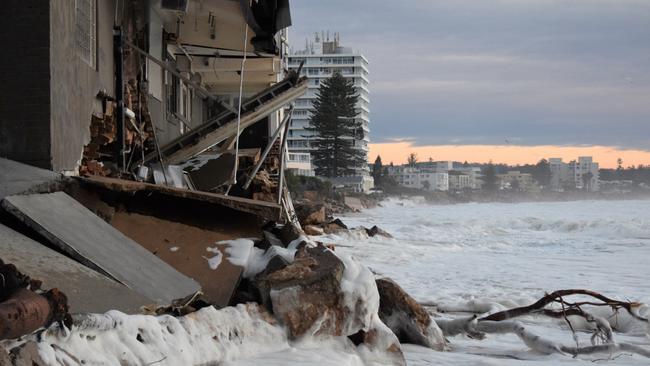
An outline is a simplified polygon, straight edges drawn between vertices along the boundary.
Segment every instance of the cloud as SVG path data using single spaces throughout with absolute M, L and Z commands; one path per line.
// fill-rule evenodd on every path
M 650 145 L 650 2 L 637 0 L 414 0 L 401 2 L 382 0 L 328 1 L 298 0 L 291 2 L 294 21 L 290 38 L 297 49 L 312 32 L 322 30 L 339 31 L 343 45 L 360 49 L 370 60 L 371 138 L 375 142 L 415 137 L 414 145 L 457 143 L 500 144 L 505 137 L 516 138 L 524 145 L 590 144 L 644 148 Z

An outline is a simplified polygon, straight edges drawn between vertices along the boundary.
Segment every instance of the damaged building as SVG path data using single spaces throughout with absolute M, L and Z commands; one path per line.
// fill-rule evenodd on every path
M 287 28 L 291 23 L 289 0 L 249 1 L 213 0 L 179 1 L 83 0 L 21 1 L 9 0 L 0 9 L 7 30 L 0 35 L 7 48 L 0 62 L 5 72 L 0 77 L 0 254 L 3 272 L 33 291 L 56 288 L 66 295 L 70 313 L 98 313 L 112 309 L 138 314 L 144 306 L 168 305 L 199 293 L 210 304 L 220 308 L 231 304 L 244 268 L 223 260 L 229 256 L 229 244 L 220 244 L 239 237 L 261 237 L 263 225 L 296 221 L 283 173 L 286 159 L 286 139 L 293 103 L 307 88 L 306 80 L 287 68 Z M 27 332 L 59 319 L 50 315 L 20 330 Z M 33 310 L 46 315 L 56 304 L 49 299 Z M 13 297 L 14 291 L 3 287 L 3 301 Z M 34 287 L 28 279 L 39 280 Z

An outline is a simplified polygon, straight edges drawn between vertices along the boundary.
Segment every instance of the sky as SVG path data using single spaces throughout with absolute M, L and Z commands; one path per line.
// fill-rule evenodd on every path
M 384 161 L 404 162 L 409 152 L 415 151 L 423 158 L 497 162 L 524 163 L 550 157 L 576 158 L 575 154 L 590 155 L 613 167 L 618 156 L 623 157 L 624 165 L 650 164 L 650 0 L 326 0 L 292 0 L 293 25 L 290 29 L 290 40 L 295 49 L 302 49 L 307 38 L 317 31 L 339 32 L 342 45 L 360 50 L 370 61 L 371 125 L 370 161 L 381 153 Z

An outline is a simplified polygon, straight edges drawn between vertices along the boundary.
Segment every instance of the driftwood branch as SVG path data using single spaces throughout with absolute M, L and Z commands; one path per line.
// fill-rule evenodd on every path
M 546 295 L 536 302 L 530 305 L 507 310 L 495 313 L 479 319 L 479 321 L 500 321 L 510 319 L 529 314 L 542 309 L 552 303 L 559 303 L 565 305 L 569 309 L 578 308 L 583 305 L 604 306 L 609 306 L 615 311 L 621 308 L 625 309 L 630 315 L 636 319 L 648 323 L 648 319 L 639 316 L 632 310 L 641 304 L 634 302 L 629 302 L 614 300 L 590 290 L 578 289 L 567 289 L 565 290 L 559 290 Z M 565 302 L 562 298 L 572 295 L 583 295 L 595 298 L 601 301 L 600 303 L 596 302 L 581 302 L 571 303 Z
M 615 300 L 590 290 L 578 289 L 565 289 L 546 294 L 533 304 L 497 312 L 480 318 L 473 316 L 468 318 L 449 320 L 436 320 L 446 336 L 451 336 L 463 333 L 473 336 L 489 333 L 508 333 L 515 334 L 531 349 L 538 352 L 548 354 L 556 353 L 573 355 L 572 356 L 601 353 L 630 352 L 650 358 L 650 350 L 634 344 L 618 343 L 614 342 L 614 333 L 608 320 L 602 317 L 596 316 L 584 310 L 582 306 L 606 306 L 612 308 L 615 315 L 620 309 L 624 309 L 635 319 L 642 322 L 648 323 L 648 319 L 638 315 L 635 311 L 641 304 L 633 302 Z M 567 346 L 541 337 L 531 332 L 521 323 L 512 319 L 528 315 L 541 315 L 565 320 L 573 334 L 576 346 Z M 594 331 L 591 338 L 591 345 L 581 347 L 578 343 L 578 338 L 569 316 L 581 317 L 594 326 Z M 590 297 L 599 301 L 580 301 L 572 302 L 566 299 L 572 296 L 583 296 Z M 559 305 L 559 309 L 546 307 L 553 304 Z

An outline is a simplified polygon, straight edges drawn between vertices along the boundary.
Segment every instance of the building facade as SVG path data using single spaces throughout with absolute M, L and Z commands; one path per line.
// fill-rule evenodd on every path
M 287 155 L 286 170 L 292 171 L 291 172 L 296 175 L 307 176 L 315 176 L 314 171 L 311 164 L 311 154 L 305 153 L 289 152 Z
M 399 185 L 410 188 L 421 189 L 433 191 L 445 191 L 449 190 L 449 176 L 447 172 L 425 170 L 414 167 L 404 165 L 402 166 L 388 166 L 388 172 L 389 176 L 393 177 Z
M 482 179 L 481 168 L 477 167 L 457 167 L 449 171 L 450 176 L 450 189 L 457 191 L 465 190 L 467 189 L 474 190 L 478 190 L 482 188 L 483 183 Z M 458 178 L 451 178 L 452 171 Z M 452 180 L 454 180 L 453 189 L 452 186 Z M 458 180 L 456 183 L 456 179 Z
M 77 174 L 86 145 L 91 138 L 91 119 L 112 113 L 106 106 L 114 101 L 134 110 L 135 106 L 146 105 L 147 117 L 137 114 L 129 119 L 145 120 L 159 145 L 163 145 L 204 124 L 223 111 L 237 109 L 240 80 L 243 86 L 243 99 L 249 98 L 284 78 L 288 52 L 285 28 L 291 24 L 288 6 L 271 9 L 269 16 L 277 21 L 273 24 L 260 26 L 258 17 L 265 17 L 266 5 L 255 3 L 245 8 L 236 2 L 220 0 L 172 2 L 160 1 L 127 2 L 114 0 L 28 1 L 8 0 L 0 11 L 8 29 L 0 36 L 8 50 L 0 60 L 5 76 L 0 87 L 0 156 L 59 172 Z M 240 134 L 240 148 L 263 147 L 283 116 L 283 107 L 279 106 Z M 241 64 L 245 55 L 249 57 L 241 80 Z M 119 148 L 123 155 L 130 151 L 130 145 Z M 132 125 L 126 121 L 124 131 Z
M 550 158 L 549 161 L 551 173 L 551 190 L 558 191 L 573 190 L 575 189 L 595 192 L 600 190 L 599 173 L 599 164 L 593 161 L 592 156 L 583 156 L 568 163 L 564 163 L 561 158 Z
M 498 174 L 497 176 L 499 188 L 503 190 L 512 190 L 526 192 L 537 192 L 540 190 L 537 184 L 530 173 L 523 173 L 519 171 L 509 171 L 504 174 Z
M 305 128 L 309 126 L 309 120 L 313 110 L 312 104 L 316 97 L 317 92 L 322 82 L 337 72 L 347 79 L 352 80 L 359 96 L 357 104 L 358 114 L 355 118 L 361 122 L 362 129 L 353 141 L 354 147 L 367 155 L 369 139 L 369 102 L 369 78 L 368 61 L 365 56 L 358 51 L 339 45 L 339 38 L 336 34 L 331 40 L 328 35 L 316 33 L 313 41 L 306 44 L 305 49 L 291 53 L 288 62 L 289 70 L 298 70 L 302 64 L 301 76 L 305 76 L 309 79 L 308 91 L 294 103 L 294 109 L 291 123 L 288 134 L 288 148 L 291 153 L 310 153 L 312 148 L 310 144 L 314 137 Z M 368 167 L 364 165 L 358 169 L 357 175 L 369 175 Z

